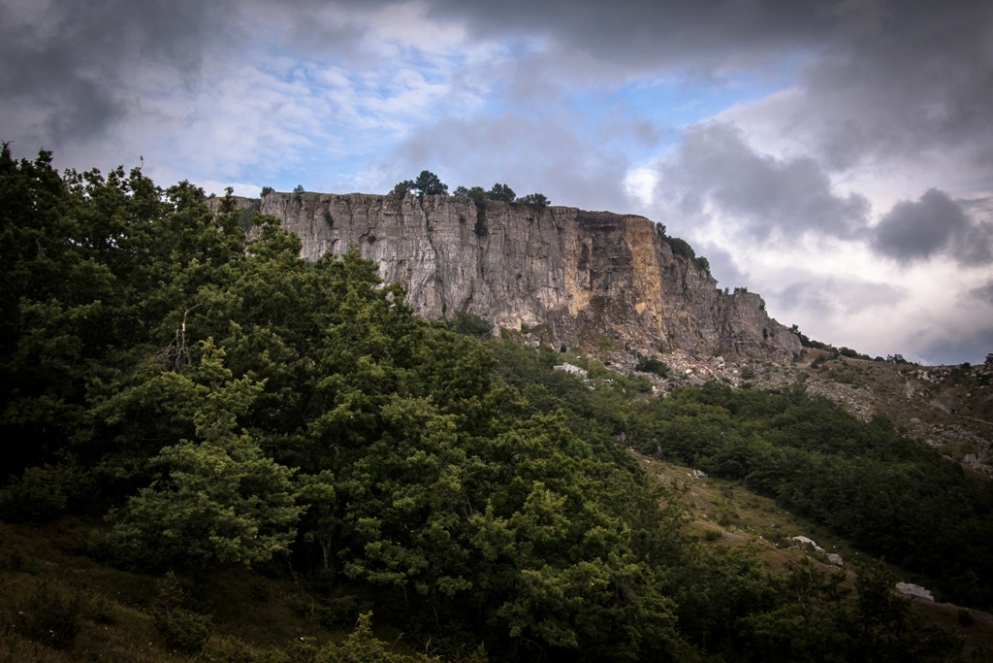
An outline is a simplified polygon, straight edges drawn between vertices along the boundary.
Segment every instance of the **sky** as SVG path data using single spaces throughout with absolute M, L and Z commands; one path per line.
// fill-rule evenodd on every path
M 615 0 L 394 1 L 249 0 L 0 0 L 0 137 L 17 157 L 33 158 L 40 148 L 53 151 L 57 168 L 138 167 L 162 186 L 186 179 L 211 192 L 257 196 L 264 185 L 280 190 L 383 193 L 426 168 L 454 187 L 506 183 L 519 195 L 541 192 L 554 204 L 648 216 L 707 257 L 720 287 L 745 287 L 764 296 L 771 316 L 817 340 L 878 356 L 896 354 L 928 364 L 979 363 L 993 350 L 993 3 L 988 0 L 726 0 Z

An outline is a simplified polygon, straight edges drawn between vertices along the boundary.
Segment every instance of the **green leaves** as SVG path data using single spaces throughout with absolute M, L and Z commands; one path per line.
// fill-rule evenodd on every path
M 255 440 L 246 431 L 236 431 L 236 418 L 249 408 L 262 387 L 245 378 L 236 381 L 222 364 L 223 353 L 207 341 L 204 346 L 199 368 L 192 377 L 169 373 L 167 380 L 178 383 L 181 402 L 189 411 L 199 442 L 183 441 L 163 449 L 149 464 L 158 479 L 130 500 L 116 517 L 112 540 L 119 554 L 130 562 L 169 567 L 188 563 L 200 569 L 215 565 L 251 564 L 270 560 L 273 555 L 287 551 L 296 534 L 295 525 L 303 507 L 296 505 L 296 496 L 290 480 L 293 472 L 264 456 Z

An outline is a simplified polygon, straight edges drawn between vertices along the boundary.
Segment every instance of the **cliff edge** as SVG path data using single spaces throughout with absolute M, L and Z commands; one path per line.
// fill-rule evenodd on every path
M 659 226 L 643 217 L 552 206 L 541 209 L 494 201 L 481 205 L 463 196 L 389 196 L 362 194 L 270 193 L 261 200 L 261 213 L 274 216 L 303 240 L 302 256 L 313 261 L 327 253 L 340 254 L 355 244 L 364 258 L 377 262 L 384 282 L 402 281 L 408 289 L 407 301 L 417 314 L 429 319 L 448 318 L 461 310 L 490 320 L 497 329 L 526 330 L 548 345 L 577 347 L 607 341 L 615 348 L 643 354 L 678 351 L 698 356 L 757 357 L 789 361 L 800 355 L 801 345 L 797 336 L 766 314 L 762 298 L 741 288 L 731 293 L 719 290 L 712 276 L 693 261 L 674 255 Z

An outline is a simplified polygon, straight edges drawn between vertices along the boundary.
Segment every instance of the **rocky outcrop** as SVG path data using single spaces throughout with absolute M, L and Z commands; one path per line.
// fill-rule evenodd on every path
M 466 197 L 448 196 L 402 197 L 359 194 L 271 193 L 261 201 L 261 212 L 279 218 L 283 226 L 302 238 L 302 256 L 313 261 L 328 253 L 341 254 L 354 244 L 365 258 L 377 262 L 384 282 L 402 281 L 408 289 L 407 301 L 420 316 L 432 319 L 447 318 L 462 310 L 490 320 L 497 329 L 526 330 L 554 347 L 598 344 L 643 354 L 679 350 L 697 356 L 715 355 L 792 359 L 802 350 L 797 336 L 767 315 L 761 297 L 738 288 L 732 294 L 717 289 L 715 279 L 693 261 L 674 255 L 660 227 L 644 217 L 557 207 L 538 208 L 492 201 L 483 206 Z

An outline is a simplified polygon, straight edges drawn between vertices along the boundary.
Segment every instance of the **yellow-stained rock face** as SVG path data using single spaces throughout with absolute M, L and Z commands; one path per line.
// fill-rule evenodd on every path
M 642 353 L 677 350 L 698 355 L 753 356 L 787 359 L 800 354 L 799 339 L 765 313 L 761 298 L 741 290 L 729 295 L 717 289 L 713 278 L 694 263 L 673 255 L 658 226 L 644 217 L 553 207 L 541 209 L 492 201 L 479 209 L 471 199 L 453 196 L 397 197 L 362 194 L 273 193 L 262 199 L 261 212 L 275 216 L 303 241 L 302 257 L 313 261 L 327 253 L 341 254 L 354 244 L 365 258 L 378 262 L 384 282 L 402 281 L 408 288 L 408 303 L 425 318 L 443 318 L 464 310 L 489 319 L 497 328 L 520 329 L 522 324 L 537 329 L 543 343 L 574 346 L 593 339 L 611 339 L 615 348 Z

